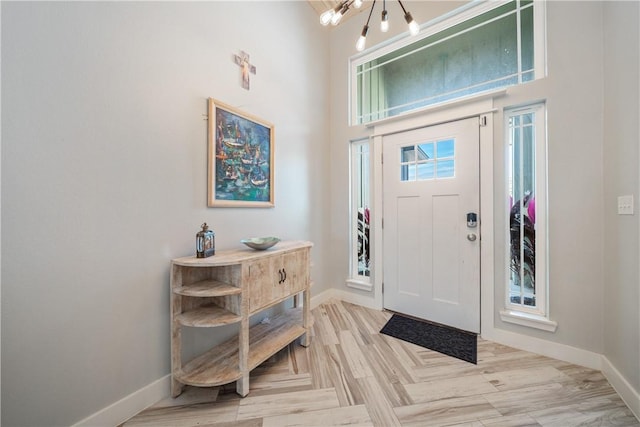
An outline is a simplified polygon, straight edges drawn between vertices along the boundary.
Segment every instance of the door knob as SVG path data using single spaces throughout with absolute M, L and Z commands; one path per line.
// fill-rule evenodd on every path
M 467 234 L 467 239 L 472 242 L 476 240 L 477 238 L 476 234 L 472 233 L 468 233 L 470 234 Z

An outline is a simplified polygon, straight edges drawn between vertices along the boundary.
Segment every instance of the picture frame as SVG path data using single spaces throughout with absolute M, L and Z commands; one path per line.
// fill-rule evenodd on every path
M 208 102 L 208 207 L 274 207 L 274 125 L 257 117 L 209 97 Z

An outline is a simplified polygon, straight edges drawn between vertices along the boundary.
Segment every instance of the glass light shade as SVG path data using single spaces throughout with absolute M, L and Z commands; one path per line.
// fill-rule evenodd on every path
M 353 6 L 357 9 L 358 9 L 362 6 L 363 2 L 362 0 L 355 0 L 353 4 Z
M 320 17 L 320 21 L 321 25 L 326 26 L 330 23 L 332 18 L 335 13 L 333 9 L 329 9 L 321 14 Z
M 418 25 L 412 17 L 410 12 L 405 13 L 405 19 L 409 26 L 409 28 L 410 34 L 415 36 L 419 33 L 420 29 L 419 25 Z
M 342 17 L 342 10 L 339 11 L 334 13 L 332 17 L 331 18 L 331 24 L 335 26 L 338 25 Z
M 389 28 L 388 14 L 386 10 L 383 10 L 382 13 L 382 17 L 381 21 L 380 28 L 382 32 L 386 32 L 390 29 Z
M 366 43 L 366 38 L 368 31 L 369 28 L 366 24 L 363 28 L 361 35 L 357 41 L 356 46 L 357 51 L 361 51 L 365 49 L 364 48 Z
M 409 30 L 411 35 L 415 36 L 416 35 L 420 32 L 420 28 L 418 24 L 414 21 L 412 21 L 409 25 Z

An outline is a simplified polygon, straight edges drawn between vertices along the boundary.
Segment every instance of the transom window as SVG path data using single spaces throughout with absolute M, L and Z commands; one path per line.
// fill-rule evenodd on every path
M 400 172 L 401 174 L 400 181 L 414 181 L 429 180 L 441 178 L 452 178 L 455 174 L 455 142 L 452 138 L 443 140 L 426 142 L 408 146 L 401 147 L 401 165 Z
M 544 76 L 543 14 L 539 12 L 545 5 L 529 0 L 479 2 L 471 6 L 464 7 L 440 22 L 435 22 L 423 29 L 420 40 L 405 39 L 388 46 L 379 47 L 373 52 L 352 60 L 351 74 L 352 84 L 351 123 L 363 124 L 417 110 L 431 105 L 498 88 L 524 83 Z

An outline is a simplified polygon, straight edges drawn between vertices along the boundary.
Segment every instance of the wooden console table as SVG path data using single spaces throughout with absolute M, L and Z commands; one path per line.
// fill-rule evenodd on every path
M 284 241 L 267 250 L 239 249 L 216 252 L 216 255 L 206 258 L 187 257 L 171 260 L 171 330 L 172 396 L 177 397 L 182 391 L 184 385 L 203 386 L 215 386 L 237 381 L 236 392 L 243 397 L 249 393 L 249 372 L 297 338 L 301 338 L 301 345 L 306 347 L 309 343 L 310 313 L 310 250 L 313 243 L 302 241 Z M 212 328 L 239 322 L 238 335 L 183 364 L 181 358 L 182 353 L 181 332 L 183 327 L 203 327 Z M 271 319 L 269 323 L 260 323 L 250 328 L 249 323 L 250 316 L 292 297 L 294 307 Z

